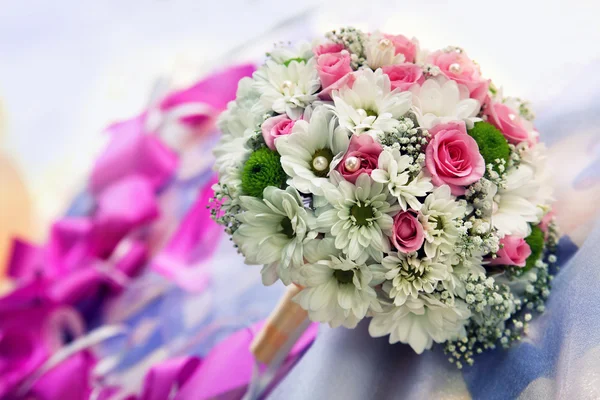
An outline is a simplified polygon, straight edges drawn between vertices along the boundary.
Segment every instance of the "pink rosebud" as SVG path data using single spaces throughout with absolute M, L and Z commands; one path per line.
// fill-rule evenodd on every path
M 522 267 L 526 266 L 526 260 L 531 254 L 531 250 L 524 238 L 515 236 L 506 236 L 500 240 L 501 247 L 497 254 L 497 258 L 491 260 L 490 265 L 512 265 Z
M 554 218 L 556 213 L 555 213 L 554 209 L 552 209 L 544 215 L 540 222 L 539 227 L 545 235 L 547 238 L 549 227 Z
M 427 62 L 439 67 L 441 71 L 447 78 L 455 81 L 459 84 L 466 86 L 470 93 L 470 97 L 477 100 L 481 103 L 483 103 L 487 95 L 489 84 L 489 80 L 484 80 L 481 75 L 479 66 L 463 52 L 451 51 L 440 51 L 431 54 Z
M 426 148 L 426 167 L 432 177 L 433 185 L 440 186 L 445 184 L 450 187 L 453 195 L 457 196 L 465 194 L 465 187 L 478 181 L 483 175 L 485 171 L 485 162 L 479 151 L 478 145 L 472 137 L 467 134 L 464 121 L 436 125 L 430 131 L 432 138 Z
M 319 45 L 313 49 L 313 52 L 317 57 L 324 54 L 333 53 L 337 53 L 341 52 L 344 48 L 345 47 L 341 44 L 329 42 Z
M 424 240 L 424 231 L 414 212 L 410 211 L 404 211 L 397 214 L 394 218 L 392 241 L 397 250 L 404 253 L 409 253 L 419 250 L 423 244 Z
M 328 101 L 332 100 L 331 94 L 335 90 L 339 90 L 344 87 L 352 88 L 353 85 L 356 79 L 355 73 L 349 73 L 331 85 L 321 91 L 318 95 L 320 99 Z
M 423 69 L 415 64 L 405 63 L 406 64 L 383 66 L 382 71 L 389 76 L 392 89 L 399 89 L 402 91 L 407 91 L 412 85 L 424 83 Z
M 323 88 L 326 88 L 333 84 L 348 74 L 352 72 L 352 69 L 350 65 L 350 54 L 346 51 L 342 51 L 337 53 L 331 53 L 323 54 L 317 57 L 317 66 L 316 66 Z
M 414 63 L 416 57 L 417 51 L 417 42 L 413 41 L 402 35 L 393 35 L 385 34 L 384 37 L 392 42 L 395 48 L 395 54 L 404 54 L 406 63 Z
M 377 169 L 379 155 L 382 151 L 381 145 L 374 140 L 370 135 L 353 135 L 350 141 L 348 150 L 339 164 L 338 163 L 337 169 L 344 178 L 348 181 L 355 183 L 360 174 L 364 173 L 371 174 L 372 170 Z
M 525 127 L 519 113 L 503 103 L 490 103 L 486 109 L 486 113 L 488 116 L 488 121 L 499 129 L 503 134 L 509 143 L 513 144 L 517 144 L 521 142 L 527 142 L 533 144 L 529 133 Z
M 288 118 L 286 114 L 271 117 L 264 121 L 261 127 L 264 140 L 268 147 L 272 150 L 276 150 L 275 145 L 275 139 L 280 136 L 287 135 L 291 133 L 294 123 L 294 121 Z

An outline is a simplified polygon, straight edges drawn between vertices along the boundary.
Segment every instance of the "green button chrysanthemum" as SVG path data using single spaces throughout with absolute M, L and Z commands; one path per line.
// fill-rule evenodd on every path
M 544 233 L 538 226 L 534 226 L 530 235 L 525 238 L 526 243 L 530 246 L 531 251 L 531 255 L 527 258 L 526 263 L 524 270 L 528 270 L 535 266 L 535 264 L 541 257 L 544 246 Z
M 495 160 L 503 160 L 508 163 L 510 155 L 510 149 L 507 141 L 501 132 L 495 127 L 487 122 L 481 121 L 475 123 L 473 128 L 468 131 L 468 134 L 477 142 L 481 155 L 485 161 L 486 165 L 490 164 L 494 165 L 494 169 L 497 172 L 502 172 L 498 170 L 499 163 Z
M 242 173 L 242 190 L 244 194 L 260 198 L 263 198 L 263 192 L 266 187 L 273 186 L 278 188 L 282 188 L 286 181 L 286 175 L 281 166 L 280 157 L 278 153 L 267 148 L 263 148 L 254 151 L 244 165 Z

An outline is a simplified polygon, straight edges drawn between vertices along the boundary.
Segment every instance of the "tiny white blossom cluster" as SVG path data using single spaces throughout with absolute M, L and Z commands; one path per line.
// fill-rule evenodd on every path
M 294 284 L 303 288 L 295 299 L 314 321 L 353 328 L 363 319 L 370 318 L 369 333 L 375 337 L 389 335 L 390 342 L 408 343 L 419 354 L 436 343 L 445 343 L 453 363 L 471 363 L 474 352 L 518 339 L 531 315 L 525 304 L 534 304 L 538 312 L 549 290 L 548 268 L 557 237 L 551 214 L 551 193 L 544 167 L 544 149 L 532 124 L 533 115 L 524 101 L 504 97 L 481 73 L 478 65 L 460 48 L 450 47 L 434 52 L 422 51 L 416 39 L 346 28 L 329 33 L 321 44 L 276 47 L 252 77 L 241 80 L 237 98 L 221 117 L 222 139 L 215 151 L 219 183 L 215 185 L 214 218 L 224 226 L 249 264 L 261 264 L 263 281 L 266 286 L 280 280 L 286 285 Z

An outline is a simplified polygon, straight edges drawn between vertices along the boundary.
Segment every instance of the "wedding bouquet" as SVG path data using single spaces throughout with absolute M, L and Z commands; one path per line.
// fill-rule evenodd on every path
M 545 150 L 532 123 L 534 116 L 526 101 L 503 96 L 502 91 L 482 75 L 478 65 L 458 46 L 431 52 L 421 49 L 416 39 L 345 28 L 330 32 L 321 43 L 277 46 L 252 77 L 240 80 L 237 97 L 220 119 L 222 138 L 215 151 L 219 179 L 212 208 L 214 218 L 224 227 L 249 264 L 262 264 L 263 283 L 268 286 L 279 280 L 302 288 L 294 300 L 309 313 L 310 320 L 353 328 L 363 319 L 370 316 L 369 333 L 374 337 L 389 335 L 389 343 L 406 342 L 419 354 L 436 343 L 444 343 L 449 359 L 459 367 L 473 363 L 474 354 L 519 340 L 534 312 L 542 312 L 549 291 L 558 235 L 551 213 L 551 188 L 544 170 Z

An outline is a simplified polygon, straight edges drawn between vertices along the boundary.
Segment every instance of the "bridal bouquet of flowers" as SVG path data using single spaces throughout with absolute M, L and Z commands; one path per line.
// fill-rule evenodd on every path
M 479 66 L 458 46 L 431 52 L 421 49 L 416 39 L 345 28 L 328 33 L 324 41 L 295 46 L 280 45 L 267 55 L 266 63 L 250 77 L 240 81 L 237 96 L 220 119 L 222 138 L 215 151 L 219 179 L 212 208 L 214 218 L 223 225 L 248 264 L 262 264 L 262 281 L 267 286 L 279 280 L 302 288 L 293 300 L 308 312 L 310 320 L 353 328 L 364 318 L 370 318 L 369 333 L 374 337 L 389 335 L 389 343 L 406 342 L 419 354 L 436 343 L 444 343 L 449 359 L 459 367 L 473 363 L 474 354 L 520 339 L 534 313 L 543 311 L 549 291 L 558 235 L 551 211 L 551 188 L 545 173 L 545 147 L 539 141 L 528 102 L 506 96 L 481 74 Z

